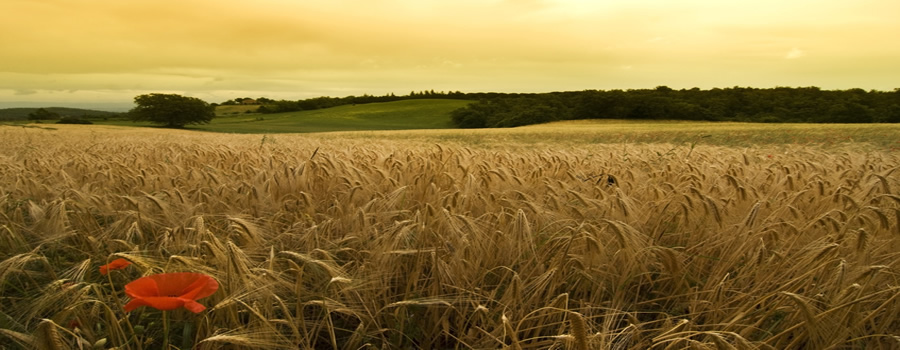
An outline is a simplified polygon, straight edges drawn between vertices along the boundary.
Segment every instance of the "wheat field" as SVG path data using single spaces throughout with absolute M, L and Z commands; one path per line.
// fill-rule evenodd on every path
M 64 126 L 53 130 L 0 126 L 4 144 L 0 154 L 0 345 L 9 349 L 160 348 L 165 341 L 171 348 L 344 349 L 811 349 L 844 348 L 895 349 L 900 347 L 900 155 L 884 148 L 848 143 L 830 147 L 793 144 L 747 147 L 662 143 L 553 145 L 530 143 L 471 144 L 442 137 L 435 140 L 332 134 L 304 135 L 236 135 L 106 127 Z M 197 272 L 213 276 L 221 286 L 215 294 L 199 301 L 209 308 L 197 315 L 180 309 L 164 313 L 145 307 L 125 314 L 123 285 L 139 277 L 160 272 Z M 120 257 L 133 264 L 102 276 L 97 268 Z

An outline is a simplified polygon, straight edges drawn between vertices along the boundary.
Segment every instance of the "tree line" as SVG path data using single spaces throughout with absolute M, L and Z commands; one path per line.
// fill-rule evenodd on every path
M 477 101 L 450 113 L 452 122 L 460 128 L 481 128 L 510 127 L 564 120 L 587 119 L 614 119 L 687 120 L 759 122 L 824 123 L 900 123 L 900 89 L 885 91 L 855 89 L 841 90 L 823 90 L 817 87 L 788 88 L 780 87 L 766 89 L 743 87 L 703 90 L 698 88 L 675 90 L 665 86 L 659 86 L 653 89 L 613 90 L 594 90 L 542 93 L 476 93 L 421 91 L 402 96 L 391 94 L 376 96 L 319 97 L 295 101 L 240 98 L 228 101 L 222 104 L 244 104 L 248 102 L 260 104 L 257 112 L 274 113 L 319 109 L 347 105 L 415 99 L 465 99 Z M 138 121 L 148 121 L 170 127 L 183 127 L 187 124 L 208 123 L 215 115 L 215 106 L 198 99 L 170 94 L 149 94 L 135 97 L 136 107 L 129 112 L 131 119 Z M 40 108 L 28 116 L 33 120 L 52 119 L 59 116 Z
M 786 87 L 766 88 L 735 87 L 731 88 L 703 90 L 698 88 L 675 90 L 662 85 L 654 89 L 616 90 L 595 90 L 526 94 L 493 94 L 452 112 L 451 119 L 460 128 L 473 128 L 511 127 L 562 120 L 589 119 L 649 119 L 764 122 L 819 123 L 900 123 L 900 88 L 889 92 L 859 89 L 839 90 L 825 90 L 815 87 L 790 88 Z
M 120 113 L 101 111 L 85 110 L 73 108 L 54 107 L 48 108 L 37 108 L 27 114 L 27 120 L 38 122 L 53 121 L 58 124 L 94 124 L 90 119 L 99 119 L 106 120 L 110 117 L 118 116 Z
M 483 97 L 503 94 L 485 93 L 464 93 L 459 91 L 451 92 L 428 90 L 422 91 L 412 91 L 407 95 L 396 95 L 392 93 L 380 96 L 366 94 L 359 96 L 354 95 L 343 97 L 327 97 L 327 96 L 296 100 L 274 100 L 262 97 L 255 99 L 260 106 L 257 112 L 262 113 L 278 113 L 320 109 L 348 105 L 388 102 L 415 99 L 477 99 Z M 220 105 L 239 105 L 251 98 L 238 98 L 221 103 Z
M 257 113 L 278 113 L 320 109 L 348 105 L 416 99 L 459 99 L 476 101 L 453 112 L 451 118 L 459 128 L 511 127 L 562 120 L 589 119 L 651 119 L 761 122 L 824 123 L 900 123 L 900 89 L 884 91 L 856 89 L 840 90 L 824 90 L 817 87 L 787 87 L 765 88 L 738 87 L 703 90 L 697 88 L 676 90 L 663 85 L 653 89 L 593 90 L 543 93 L 502 93 L 490 92 L 464 93 L 459 91 L 437 92 L 433 90 L 413 91 L 406 95 L 387 94 L 382 96 L 370 95 L 338 97 L 319 97 L 296 100 L 283 100 L 238 98 L 220 103 L 224 105 L 242 104 L 246 100 L 255 100 L 260 106 Z

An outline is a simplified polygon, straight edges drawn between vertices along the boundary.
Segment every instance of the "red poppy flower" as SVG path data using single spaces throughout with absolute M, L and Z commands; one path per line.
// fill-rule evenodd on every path
M 120 258 L 114 260 L 106 265 L 100 266 L 99 270 L 101 274 L 106 275 L 110 270 L 114 270 L 123 269 L 131 264 L 128 260 Z
M 207 308 L 195 301 L 211 295 L 218 289 L 218 282 L 208 275 L 197 273 L 182 272 L 184 273 L 167 273 L 152 275 L 140 278 L 125 285 L 125 292 L 132 300 L 123 307 L 127 313 L 141 306 L 147 306 L 162 310 L 171 310 L 183 307 L 195 313 L 203 311 Z

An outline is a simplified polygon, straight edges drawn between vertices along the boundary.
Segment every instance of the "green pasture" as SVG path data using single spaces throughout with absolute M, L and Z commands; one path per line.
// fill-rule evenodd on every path
M 349 105 L 317 110 L 269 114 L 246 114 L 217 117 L 209 124 L 190 127 L 194 129 L 217 132 L 234 133 L 300 133 L 357 130 L 388 130 L 453 128 L 449 112 L 467 105 L 470 101 L 454 100 L 406 100 L 396 102 Z
M 215 111 L 217 117 L 222 117 L 231 116 L 254 113 L 258 108 L 259 110 L 260 105 L 218 105 Z
M 348 105 L 316 110 L 269 114 L 253 113 L 246 113 L 247 110 L 254 110 L 259 106 L 229 106 L 225 109 L 217 110 L 217 116 L 209 124 L 189 125 L 185 129 L 226 133 L 306 133 L 340 131 L 395 130 L 422 129 L 442 129 L 453 128 L 450 117 L 450 112 L 467 105 L 472 101 L 439 99 L 421 99 L 379 103 Z M 148 123 L 136 123 L 125 120 L 112 120 L 108 121 L 94 121 L 95 124 L 129 126 L 152 126 Z

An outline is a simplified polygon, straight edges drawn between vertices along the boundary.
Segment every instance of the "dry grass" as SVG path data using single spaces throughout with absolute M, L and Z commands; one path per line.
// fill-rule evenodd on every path
M 799 349 L 804 348 L 897 348 L 900 344 L 900 179 L 900 156 L 889 151 L 846 144 L 835 150 L 793 144 L 750 148 L 661 144 L 535 147 L 533 143 L 478 145 L 324 135 L 260 137 L 73 126 L 50 130 L 4 128 L 0 168 L 0 334 L 5 343 L 41 348 L 112 347 L 159 348 L 162 332 L 160 311 L 144 308 L 124 314 L 122 285 L 144 274 L 193 270 L 215 276 L 222 288 L 202 303 L 210 308 L 199 315 L 170 311 L 170 343 L 176 347 L 277 349 L 444 348 L 578 349 L 675 348 Z M 117 257 L 133 261 L 132 267 L 101 277 L 96 268 Z

